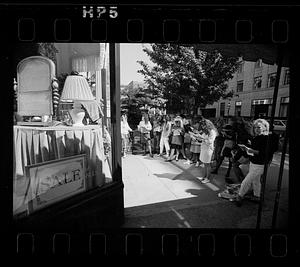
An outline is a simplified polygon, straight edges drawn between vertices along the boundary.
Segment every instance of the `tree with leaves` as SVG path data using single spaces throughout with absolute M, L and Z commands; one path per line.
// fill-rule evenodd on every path
M 155 106 L 154 96 L 152 95 L 150 90 L 148 88 L 144 88 L 140 86 L 132 87 L 128 87 L 128 86 L 122 90 L 121 93 L 121 108 L 122 110 L 127 112 L 128 116 L 128 121 L 129 125 L 134 129 L 141 119 L 141 109 L 145 107 L 145 106 L 150 108 Z
M 195 114 L 199 107 L 204 107 L 209 104 L 212 104 L 220 99 L 232 96 L 233 92 L 227 92 L 227 81 L 232 78 L 237 68 L 238 64 L 237 58 L 227 57 L 223 56 L 217 50 L 211 53 L 207 53 L 199 50 L 196 46 L 190 45 L 166 44 L 151 44 L 151 48 L 145 48 L 143 49 L 154 64 L 153 68 L 143 61 L 138 61 L 142 68 L 139 72 L 144 76 L 144 79 L 150 91 L 155 95 L 167 100 L 167 110 L 172 113 L 184 111 L 188 113 L 192 110 Z
M 56 66 L 57 61 L 56 60 L 56 55 L 59 51 L 56 48 L 54 44 L 55 43 L 38 43 L 39 45 L 38 53 L 42 56 L 43 56 L 47 57 L 53 61 Z

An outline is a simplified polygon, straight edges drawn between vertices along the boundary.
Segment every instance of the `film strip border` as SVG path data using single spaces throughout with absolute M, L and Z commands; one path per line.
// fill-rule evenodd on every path
M 107 231 L 84 234 L 70 234 L 65 232 L 61 232 L 50 234 L 18 233 L 15 237 L 14 247 L 16 255 L 33 255 L 42 254 L 65 255 L 75 254 L 105 256 L 121 255 L 122 256 L 148 256 L 152 255 L 169 256 L 224 257 L 238 257 L 243 256 L 252 257 L 256 257 L 260 256 L 274 258 L 284 258 L 291 255 L 295 255 L 291 248 L 290 240 L 288 240 L 287 235 L 282 233 L 272 233 L 267 231 L 262 233 L 250 233 L 246 231 L 214 231 L 210 230 L 204 231 L 181 231 L 157 229 L 143 229 L 143 231 L 131 229 L 126 231 Z
M 105 6 L 88 5 L 58 6 L 48 5 L 36 6 L 10 7 L 1 7 L 2 14 L 9 28 L 8 34 L 10 41 L 34 42 L 43 41 L 66 42 L 145 42 L 214 43 L 239 43 L 243 44 L 256 43 L 266 43 L 283 44 L 289 41 L 290 26 L 292 21 L 296 21 L 296 11 L 288 7 L 251 7 L 239 6 L 235 7 L 217 6 L 213 7 L 205 6 L 168 7 L 164 6 L 121 6 L 103 5 Z
M 0 8 L 2 25 L 9 25 L 5 30 L 9 41 L 34 42 L 46 41 L 59 42 L 135 42 L 232 43 L 250 44 L 255 43 L 286 43 L 290 41 L 290 26 L 295 25 L 297 9 L 293 10 L 287 7 L 270 7 L 266 8 L 258 7 L 207 7 L 191 6 L 174 8 L 157 6 L 98 6 L 93 5 L 55 6 L 36 6 L 13 7 L 9 6 Z M 152 230 L 139 231 L 134 229 L 126 231 L 106 231 L 84 234 L 72 234 L 65 232 L 39 234 L 24 232 L 19 232 L 13 236 L 13 246 L 12 251 L 19 255 L 26 254 L 74 254 L 117 255 L 151 255 L 174 256 L 178 255 L 207 256 L 268 256 L 276 258 L 284 258 L 291 254 L 300 254 L 291 245 L 294 238 L 283 231 L 277 233 L 266 231 L 255 233 L 248 231 L 199 231 L 195 230 L 191 232 L 176 230 Z

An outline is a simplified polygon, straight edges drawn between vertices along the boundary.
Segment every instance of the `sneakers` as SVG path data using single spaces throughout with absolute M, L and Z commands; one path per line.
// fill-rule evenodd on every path
M 202 182 L 205 178 L 203 177 L 195 177 Z
M 182 164 L 189 165 L 193 163 L 189 160 L 188 160 Z
M 200 181 L 204 184 L 211 182 L 210 181 L 208 178 L 204 178 L 204 179 Z
M 195 167 L 199 167 L 200 165 L 201 164 L 197 161 L 195 165 Z
M 229 199 L 229 201 L 234 202 L 235 202 L 236 206 L 240 207 L 242 205 L 242 201 L 244 199 L 239 195 L 238 194 L 234 197 Z

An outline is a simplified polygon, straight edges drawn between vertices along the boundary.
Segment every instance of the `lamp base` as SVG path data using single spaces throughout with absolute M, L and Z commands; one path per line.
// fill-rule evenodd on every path
M 71 119 L 72 117 L 73 125 L 71 126 L 84 126 L 84 124 L 82 122 L 83 118 L 84 120 L 85 113 L 83 109 L 79 108 L 75 108 L 71 110 L 70 113 Z

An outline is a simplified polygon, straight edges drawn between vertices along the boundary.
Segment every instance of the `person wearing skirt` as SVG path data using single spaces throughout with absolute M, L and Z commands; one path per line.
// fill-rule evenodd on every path
M 202 141 L 198 141 L 196 138 L 196 140 L 192 140 L 191 142 L 191 146 L 190 150 L 192 154 L 192 162 L 195 163 L 195 167 L 199 167 L 200 165 L 200 159 L 201 145 Z
M 199 121 L 201 121 L 202 117 L 196 117 L 192 119 L 193 127 L 188 127 L 188 132 L 190 139 L 190 155 L 189 159 L 183 164 L 191 164 L 195 163 L 195 167 L 199 167 L 200 163 L 200 161 L 199 156 L 200 158 L 201 144 L 202 140 L 201 138 L 197 138 L 197 134 L 199 133 L 199 125 L 200 127 Z
M 178 115 L 174 120 L 174 124 L 171 129 L 172 138 L 171 139 L 171 151 L 170 155 L 167 160 L 167 161 L 171 161 L 173 159 L 174 155 L 175 151 L 176 152 L 176 156 L 175 157 L 176 161 L 178 161 L 180 152 L 182 148 L 183 141 L 183 137 L 184 131 L 183 124 L 181 119 Z
M 204 175 L 201 179 L 201 183 L 206 183 L 210 182 L 211 167 L 210 166 L 213 153 L 214 149 L 214 142 L 217 135 L 217 130 L 211 121 L 207 119 L 203 119 L 200 123 L 200 127 L 203 133 L 199 134 L 202 139 L 200 157 L 200 161 L 205 164 L 204 165 Z

